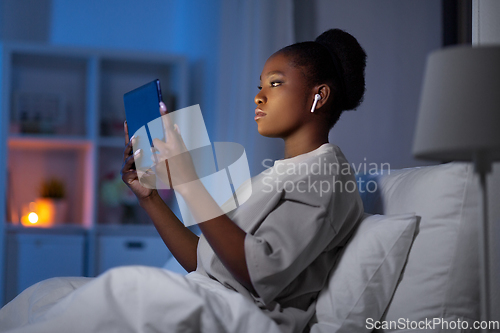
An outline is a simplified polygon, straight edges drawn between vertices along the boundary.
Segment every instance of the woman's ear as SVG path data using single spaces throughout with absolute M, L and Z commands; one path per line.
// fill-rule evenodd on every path
M 324 84 L 316 86 L 314 90 L 314 91 L 321 96 L 321 99 L 317 101 L 316 109 L 320 109 L 323 105 L 325 105 L 331 96 L 331 90 L 329 86 L 325 84 Z

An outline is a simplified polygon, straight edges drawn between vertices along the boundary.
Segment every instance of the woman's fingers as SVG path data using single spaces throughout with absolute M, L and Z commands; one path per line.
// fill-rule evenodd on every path
M 131 184 L 133 181 L 138 180 L 137 170 L 131 170 L 124 172 L 122 175 L 122 180 L 127 184 Z
M 131 155 L 132 155 L 133 145 L 134 144 L 136 139 L 134 135 L 131 139 L 132 140 L 128 140 L 128 142 L 125 147 L 124 152 L 124 160 Z
M 127 145 L 129 143 L 129 139 L 128 126 L 126 119 L 124 122 L 125 141 L 125 145 Z
M 152 149 L 156 151 L 161 152 L 166 149 L 167 149 L 168 144 L 157 138 L 154 138 L 153 141 L 153 145 Z
M 125 147 L 123 154 L 123 159 L 124 163 L 125 161 L 128 157 L 129 156 L 131 155 L 131 151 L 132 147 L 131 142 L 128 142 Z
M 163 125 L 165 133 L 165 137 L 167 141 L 172 137 L 173 126 L 170 117 L 171 116 L 167 114 L 167 109 L 164 103 L 160 101 L 159 108 Z
M 142 150 L 140 149 L 138 149 L 134 154 L 126 157 L 123 164 L 122 169 L 122 174 L 130 170 L 135 170 L 135 158 L 140 156 L 142 154 Z
M 167 113 L 167 111 L 168 111 L 166 106 L 163 101 L 160 101 L 159 103 L 160 111 L 161 115 L 163 115 Z

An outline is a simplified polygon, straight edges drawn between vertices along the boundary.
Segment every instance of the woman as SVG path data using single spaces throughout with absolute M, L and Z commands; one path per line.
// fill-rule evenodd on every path
M 356 108 L 361 102 L 364 92 L 365 53 L 354 37 L 343 31 L 336 29 L 325 32 L 313 42 L 297 43 L 281 49 L 268 59 L 261 74 L 259 91 L 255 98 L 255 119 L 260 135 L 284 139 L 285 145 L 284 159 L 276 161 L 272 167 L 251 179 L 252 193 L 247 202 L 225 215 L 197 178 L 191 159 L 177 127 L 170 122 L 165 105 L 161 102 L 160 110 L 166 131 L 166 142 L 154 141 L 157 157 L 167 161 L 165 171 L 156 175 L 166 177 L 188 205 L 202 232 L 200 238 L 184 226 L 162 200 L 156 191 L 142 186 L 139 181 L 132 153 L 132 143 L 125 123 L 125 146 L 122 180 L 131 188 L 148 214 L 171 253 L 190 274 L 185 277 L 161 270 L 119 268 L 111 270 L 94 279 L 50 279 L 29 288 L 0 311 L 0 331 L 27 332 L 88 332 L 135 330 L 155 331 L 202 330 L 211 321 L 211 330 L 233 332 L 239 331 L 302 332 L 314 315 L 315 302 L 339 253 L 363 215 L 363 207 L 355 185 L 355 178 L 344 156 L 338 147 L 328 142 L 328 134 L 343 111 Z M 18 310 L 21 306 L 30 310 L 22 314 Z M 248 182 L 236 191 L 244 190 Z M 257 312 L 252 303 L 262 310 Z
M 355 109 L 361 102 L 364 92 L 365 53 L 354 37 L 343 31 L 336 29 L 327 31 L 312 42 L 299 43 L 281 49 L 268 59 L 262 71 L 260 91 L 254 99 L 257 105 L 255 118 L 260 135 L 284 139 L 285 145 L 285 159 L 277 162 L 273 167 L 252 179 L 252 197 L 239 208 L 227 215 L 222 214 L 208 220 L 201 218 L 207 210 L 214 211 L 216 206 L 200 182 L 189 189 L 177 189 L 188 204 L 194 215 L 200 216 L 202 236 L 198 237 L 186 228 L 163 202 L 156 191 L 142 187 L 133 166 L 132 143 L 128 141 L 128 132 L 125 124 L 126 144 L 122 178 L 137 196 L 142 207 L 147 211 L 168 248 L 188 272 L 194 271 L 212 278 L 252 299 L 287 332 L 301 332 L 314 313 L 315 298 L 323 286 L 340 247 L 344 244 L 363 212 L 358 192 L 347 186 L 354 178 L 342 153 L 336 146 L 328 143 L 328 133 L 344 110 Z M 162 160 L 186 151 L 178 131 L 169 121 L 168 117 L 164 117 L 167 130 L 167 143 L 156 140 L 154 144 Z M 196 178 L 188 154 L 184 154 L 187 158 L 176 165 L 169 165 L 169 170 L 180 179 L 178 183 Z M 167 110 L 161 102 L 160 113 L 165 116 Z

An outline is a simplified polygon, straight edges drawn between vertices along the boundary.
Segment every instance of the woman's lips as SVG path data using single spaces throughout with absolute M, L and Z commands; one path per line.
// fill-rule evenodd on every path
M 265 114 L 261 109 L 256 109 L 255 112 L 256 115 L 254 119 L 256 120 L 265 116 L 266 116 L 266 112 Z

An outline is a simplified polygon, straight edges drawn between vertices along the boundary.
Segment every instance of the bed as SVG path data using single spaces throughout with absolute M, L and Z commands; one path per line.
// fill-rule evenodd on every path
M 394 170 L 387 174 L 358 175 L 358 184 L 366 211 L 364 219 L 346 246 L 341 257 L 334 265 L 326 286 L 320 293 L 316 306 L 316 315 L 305 330 L 312 333 L 351 332 L 472 332 L 472 326 L 479 318 L 479 300 L 477 252 L 477 184 L 471 165 L 456 162 L 441 165 Z M 195 273 L 186 276 L 162 269 L 140 266 L 113 268 L 96 279 L 84 278 L 56 278 L 47 280 L 30 287 L 15 304 L 8 304 L 0 314 L 0 332 L 241 332 L 280 332 L 279 328 L 252 303 L 241 295 Z M 441 323 L 421 325 L 435 318 L 441 319 Z M 500 309 L 493 308 L 494 319 L 499 320 Z M 445 320 L 449 330 L 443 330 Z

